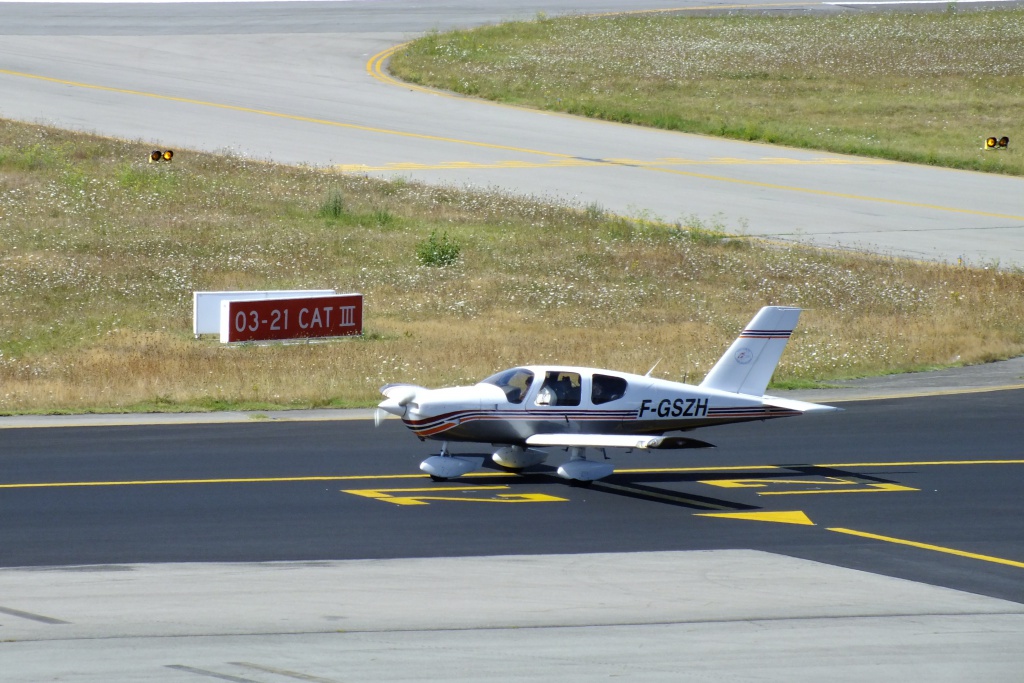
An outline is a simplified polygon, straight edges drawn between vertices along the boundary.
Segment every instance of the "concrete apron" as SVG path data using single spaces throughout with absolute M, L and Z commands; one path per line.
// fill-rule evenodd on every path
M 285 681 L 580 680 L 619 677 L 647 680 L 895 680 L 1013 680 L 1024 667 L 1024 604 L 757 551 L 731 550 L 645 553 L 223 564 L 176 564 L 0 569 L 0 658 L 3 681 Z

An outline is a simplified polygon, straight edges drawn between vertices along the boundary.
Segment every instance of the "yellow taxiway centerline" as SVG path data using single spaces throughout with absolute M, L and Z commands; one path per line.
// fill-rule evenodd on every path
M 260 483 L 285 483 L 427 479 L 430 475 L 412 473 L 408 474 L 271 477 L 138 480 L 69 482 L 0 483 L 0 489 L 15 489 L 81 487 L 205 484 Z M 1004 460 L 951 460 L 845 463 L 793 465 L 760 465 L 713 467 L 653 468 L 617 469 L 615 474 L 671 474 L 766 470 L 787 470 L 797 466 L 830 468 L 879 467 L 992 465 L 1013 465 L 1024 464 L 1024 459 Z M 514 472 L 478 472 L 464 475 L 459 478 L 504 478 L 525 476 Z
M 239 112 L 380 134 L 528 154 L 555 159 L 576 160 L 574 155 L 526 148 L 415 133 L 309 117 L 241 106 L 166 95 L 136 90 L 84 83 L 5 69 L 0 69 L 0 74 L 79 88 L 154 99 Z M 822 190 L 739 179 L 667 168 L 656 165 L 639 167 L 656 172 L 667 173 L 731 184 L 766 188 L 833 198 L 927 209 L 936 211 L 998 218 L 1016 221 L 1024 221 L 1024 216 L 1018 216 L 884 198 L 848 194 Z M 368 73 L 382 82 L 407 88 L 412 87 L 384 74 L 382 63 L 402 45 L 386 49 L 370 58 L 366 66 Z
M 893 199 L 866 196 L 763 182 L 759 181 L 747 180 L 661 167 L 651 166 L 648 170 L 706 180 L 736 184 L 745 186 L 762 188 L 814 195 L 832 198 L 885 204 L 906 207 L 1010 220 L 1015 221 L 1024 221 L 1024 216 L 1020 216 L 937 205 Z
M 569 155 L 521 148 L 517 147 L 402 131 L 362 125 L 246 107 L 140 91 L 72 81 L 4 69 L 0 69 L 0 75 L 7 75 L 91 90 L 156 99 L 199 106 L 246 113 L 282 119 L 394 136 L 470 146 L 475 147 L 538 155 L 556 158 L 573 158 Z
M 844 528 L 828 528 L 829 531 L 902 545 L 978 560 L 1021 568 L 1024 568 L 1024 562 L 1017 561 L 964 551 L 946 547 L 880 535 Z
M 546 169 L 580 167 L 623 166 L 661 170 L 668 166 L 758 166 L 889 165 L 895 162 L 869 159 L 845 159 L 824 157 L 808 159 L 777 157 L 765 157 L 748 159 L 719 157 L 706 159 L 684 159 L 680 158 L 644 160 L 636 159 L 590 159 L 568 158 L 539 161 L 511 160 L 490 162 L 444 161 L 433 163 L 407 162 L 393 162 L 376 166 L 361 164 L 336 164 L 331 168 L 340 173 L 390 172 L 432 170 L 495 170 L 518 169 Z
M 252 483 L 285 483 L 392 480 L 399 479 L 426 479 L 429 475 L 421 474 L 402 474 L 398 475 L 367 475 L 333 476 L 277 477 L 186 479 L 104 481 L 80 482 L 19 483 L 0 484 L 0 489 L 58 488 L 65 487 L 139 486 L 164 485 L 212 484 Z M 514 477 L 519 475 L 514 473 L 494 472 L 464 475 L 464 477 L 482 478 L 487 477 Z

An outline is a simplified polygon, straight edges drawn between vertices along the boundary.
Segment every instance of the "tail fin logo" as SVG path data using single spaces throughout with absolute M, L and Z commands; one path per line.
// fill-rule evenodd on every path
M 759 396 L 763 395 L 799 317 L 800 308 L 768 306 L 761 309 L 733 342 L 701 383 L 701 388 Z
M 743 347 L 737 351 L 734 357 L 737 363 L 744 365 L 749 364 L 753 360 L 754 356 L 753 352 L 749 348 Z

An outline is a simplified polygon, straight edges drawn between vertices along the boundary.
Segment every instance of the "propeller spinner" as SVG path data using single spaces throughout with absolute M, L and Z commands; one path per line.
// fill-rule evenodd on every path
M 409 404 L 413 402 L 420 387 L 412 385 L 390 385 L 382 388 L 381 391 L 387 398 L 378 405 L 374 415 L 375 426 L 379 426 L 388 415 L 394 415 L 398 417 L 405 417 Z

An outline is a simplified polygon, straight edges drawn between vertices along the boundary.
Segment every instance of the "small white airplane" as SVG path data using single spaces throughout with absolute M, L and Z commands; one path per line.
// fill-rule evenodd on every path
M 549 456 L 542 448 L 567 448 L 572 455 L 556 470 L 562 478 L 587 483 L 609 476 L 615 470 L 603 449 L 670 449 L 708 447 L 712 444 L 666 433 L 716 425 L 839 410 L 834 407 L 765 395 L 765 390 L 801 313 L 799 308 L 770 306 L 762 308 L 698 386 L 638 375 L 593 368 L 558 366 L 522 366 L 502 371 L 472 386 L 431 389 L 409 384 L 388 384 L 380 390 L 385 397 L 375 413 L 376 425 L 389 415 L 400 416 L 407 427 L 422 440 L 430 439 L 443 441 L 440 453 L 424 460 L 419 467 L 437 481 L 458 477 L 482 467 L 483 459 L 450 455 L 447 442 L 489 443 L 497 447 L 491 458 L 499 465 L 515 471 L 541 463 Z M 586 460 L 587 447 L 602 450 L 603 460 Z

